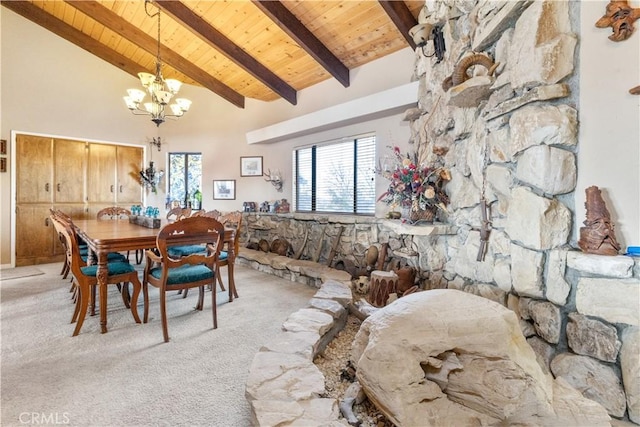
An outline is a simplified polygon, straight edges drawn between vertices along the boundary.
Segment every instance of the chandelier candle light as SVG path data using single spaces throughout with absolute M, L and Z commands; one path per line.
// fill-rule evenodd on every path
M 145 11 L 149 17 L 157 16 L 158 22 L 158 26 L 156 68 L 155 75 L 150 73 L 144 72 L 137 73 L 146 92 L 139 89 L 127 89 L 128 95 L 124 97 L 124 101 L 133 114 L 140 115 L 150 115 L 153 122 L 158 126 L 165 121 L 165 117 L 180 117 L 189 110 L 191 103 L 190 99 L 180 98 L 175 99 L 175 103 L 169 105 L 173 96 L 177 94 L 182 84 L 181 82 L 175 79 L 164 79 L 162 72 L 162 63 L 160 53 L 160 9 L 154 14 L 149 14 L 147 7 L 151 0 L 145 0 Z M 151 102 L 143 102 L 144 98 L 147 93 L 151 96 Z M 165 109 L 168 105 L 172 113 L 170 113 Z

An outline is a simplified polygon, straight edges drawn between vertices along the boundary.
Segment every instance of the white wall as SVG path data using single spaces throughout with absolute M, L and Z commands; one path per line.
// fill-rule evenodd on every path
M 147 118 L 132 115 L 126 108 L 122 100 L 127 88 L 140 86 L 137 79 L 10 11 L 0 7 L 1 61 L 0 138 L 10 140 L 12 131 L 53 135 L 89 140 L 144 145 L 147 149 L 147 159 L 163 165 L 169 151 L 203 152 L 203 205 L 205 209 L 233 210 L 241 208 L 243 200 L 258 202 L 291 197 L 291 149 L 297 145 L 370 131 L 378 132 L 382 149 L 391 143 L 406 144 L 411 131 L 398 115 L 271 144 L 246 144 L 246 132 L 410 82 L 413 70 L 414 53 L 408 48 L 351 71 L 351 85 L 347 89 L 333 79 L 298 93 L 298 104 L 294 106 L 285 101 L 263 102 L 247 98 L 245 109 L 239 109 L 207 90 L 192 86 L 184 86 L 180 93 L 193 101 L 191 111 L 178 121 L 167 121 L 158 128 Z M 0 265 L 10 264 L 11 173 L 0 174 L 0 210 L 1 228 Z M 284 192 L 278 193 L 272 185 L 257 177 L 240 177 L 239 156 L 264 156 L 264 167 L 284 171 Z M 237 196 L 235 201 L 212 201 L 212 179 L 236 179 Z M 159 135 L 167 143 L 159 153 L 156 148 L 148 149 L 147 141 Z M 163 192 L 155 196 L 150 194 L 148 201 L 151 205 L 164 206 Z
M 640 245 L 640 96 L 629 94 L 628 90 L 640 84 L 640 34 L 636 21 L 636 30 L 630 38 L 621 42 L 613 42 L 607 38 L 612 33 L 610 28 L 600 29 L 595 27 L 595 23 L 604 13 L 608 0 L 581 1 L 580 48 L 580 80 L 579 117 L 580 123 L 578 165 L 578 178 L 576 190 L 576 218 L 579 229 L 586 217 L 584 206 L 586 188 L 593 185 L 601 189 L 616 228 L 616 237 L 623 248 Z M 629 5 L 640 8 L 640 2 L 632 0 Z

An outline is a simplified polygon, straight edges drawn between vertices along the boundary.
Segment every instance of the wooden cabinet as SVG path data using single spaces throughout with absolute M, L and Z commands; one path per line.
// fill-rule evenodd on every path
M 49 262 L 54 255 L 54 232 L 53 227 L 48 219 L 50 205 L 46 204 L 21 204 L 16 207 L 16 266 L 28 265 Z
M 142 168 L 143 151 L 141 147 L 122 146 L 29 135 L 16 135 L 16 266 L 59 261 L 63 259 L 63 249 L 48 218 L 50 208 L 55 207 L 70 215 L 73 219 L 94 218 L 100 208 L 117 205 L 127 208 L 142 201 L 142 189 L 135 174 Z
M 81 141 L 65 140 L 59 140 L 54 140 L 53 172 L 54 176 L 53 201 L 55 204 L 66 203 L 84 203 L 84 186 L 86 167 L 86 143 Z
M 141 148 L 128 146 L 118 146 L 116 151 L 117 165 L 117 191 L 116 198 L 118 206 L 126 207 L 135 204 L 140 204 L 142 197 L 142 187 L 140 183 L 140 177 L 139 173 L 143 166 L 143 153 Z
M 140 203 L 142 196 L 142 189 L 137 176 L 142 167 L 142 149 L 137 147 L 107 145 L 103 144 L 89 144 L 88 161 L 88 167 L 89 173 L 87 179 L 87 202 L 91 204 L 103 204 L 107 206 L 119 205 L 124 207 Z
M 53 200 L 51 190 L 53 178 L 52 164 L 53 160 L 53 139 L 26 135 L 18 135 L 16 147 L 16 159 L 17 163 L 16 174 L 17 189 L 16 200 L 17 204 L 26 203 L 49 203 Z

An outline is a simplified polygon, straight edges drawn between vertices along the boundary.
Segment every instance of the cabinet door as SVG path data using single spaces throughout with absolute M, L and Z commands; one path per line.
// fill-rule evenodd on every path
M 44 262 L 52 262 L 51 257 L 53 253 L 55 230 L 49 219 L 49 211 L 50 205 L 32 204 L 25 204 L 16 206 L 16 229 L 22 231 L 16 237 L 16 266 L 36 264 Z
M 54 203 L 84 203 L 84 182 L 86 159 L 86 143 L 81 141 L 63 140 L 56 139 L 54 142 L 54 180 L 55 184 L 54 193 Z
M 104 203 L 110 205 L 115 205 L 116 199 L 116 146 L 112 145 L 90 143 L 89 145 L 87 171 L 87 202 L 92 203 Z
M 117 171 L 118 177 L 117 200 L 118 205 L 124 207 L 134 204 L 140 204 L 142 199 L 142 188 L 140 184 L 140 177 L 139 173 L 142 168 L 143 150 L 139 147 L 117 146 Z
M 16 166 L 17 203 L 50 203 L 52 199 L 53 188 L 52 184 L 53 180 L 52 153 L 52 139 L 50 138 L 28 135 L 17 135 L 16 146 Z

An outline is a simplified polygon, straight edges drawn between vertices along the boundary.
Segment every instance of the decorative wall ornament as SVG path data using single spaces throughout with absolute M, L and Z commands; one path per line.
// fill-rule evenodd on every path
M 577 244 L 583 252 L 601 255 L 618 255 L 621 245 L 617 242 L 614 231 L 614 225 L 612 224 L 610 214 L 602 197 L 600 189 L 596 186 L 592 186 L 586 189 L 586 199 L 585 203 L 586 213 L 585 227 L 580 227 L 580 239 Z
M 500 64 L 494 62 L 491 58 L 484 54 L 471 54 L 461 59 L 456 65 L 452 74 L 442 82 L 442 89 L 446 91 L 453 87 L 458 85 L 469 79 L 470 77 L 467 73 L 470 68 L 477 65 L 480 65 L 486 68 L 488 72 L 487 75 L 492 76 L 497 68 Z
M 618 42 L 628 39 L 634 31 L 634 22 L 640 18 L 640 8 L 633 8 L 628 4 L 628 0 L 612 0 L 606 5 L 606 14 L 595 23 L 596 27 L 601 28 L 612 27 L 613 33 L 608 38 L 613 41 Z
M 150 188 L 153 193 L 157 193 L 157 188 L 164 174 L 163 170 L 158 171 L 155 169 L 154 162 L 150 161 L 149 167 L 144 170 L 139 172 L 141 185 L 146 188 Z
M 275 187 L 278 192 L 282 192 L 283 190 L 283 181 L 282 174 L 278 169 L 273 172 L 269 169 L 267 173 L 263 174 L 268 178 L 265 178 L 265 181 L 270 182 Z

